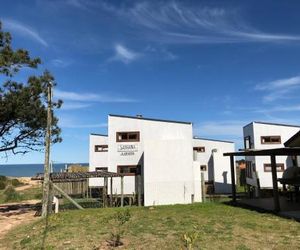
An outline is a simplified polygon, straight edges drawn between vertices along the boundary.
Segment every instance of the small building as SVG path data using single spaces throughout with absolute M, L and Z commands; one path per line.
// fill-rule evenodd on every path
M 262 122 L 251 122 L 251 123 L 243 127 L 244 141 L 244 150 L 263 150 L 279 148 L 284 147 L 284 143 L 294 135 L 300 130 L 300 126 L 293 125 L 281 124 Z M 255 156 L 245 156 L 246 164 L 246 180 L 247 184 L 257 188 L 272 188 L 271 167 L 270 157 L 268 155 L 259 157 Z M 277 175 L 280 179 L 284 170 L 289 167 L 293 165 L 293 160 L 291 156 L 283 155 L 277 157 Z
M 201 139 L 193 139 L 193 127 L 191 122 L 185 122 L 145 118 L 141 116 L 108 115 L 108 135 L 90 134 L 89 165 L 89 171 L 105 171 L 116 172 L 124 175 L 124 194 L 135 194 L 140 191 L 142 194 L 142 198 L 144 206 L 171 204 L 183 204 L 195 202 L 199 202 L 202 200 L 201 179 L 201 171 L 205 172 L 209 181 L 208 173 L 211 166 L 219 166 L 214 171 L 212 177 L 218 182 L 222 182 L 230 184 L 231 179 L 227 177 L 226 173 L 222 175 L 230 166 L 229 162 L 225 161 L 220 158 L 227 159 L 223 155 L 223 151 L 230 151 L 234 150 L 234 143 L 223 142 Z M 88 186 L 98 188 L 104 184 L 97 178 L 91 178 Z M 120 184 L 115 180 L 112 192 L 114 194 L 120 194 Z M 205 152 L 196 152 L 197 148 L 204 147 Z M 231 145 L 231 149 L 226 148 L 228 144 Z
M 223 194 L 232 192 L 231 191 L 230 161 L 229 157 L 224 157 L 222 153 L 234 151 L 235 147 L 234 142 L 194 137 L 193 142 L 194 161 L 200 168 L 204 173 L 205 181 L 208 183 L 213 183 L 215 193 L 223 193 Z

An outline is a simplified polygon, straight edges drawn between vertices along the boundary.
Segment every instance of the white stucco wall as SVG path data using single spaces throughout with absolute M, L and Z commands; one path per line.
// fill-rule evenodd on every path
M 142 169 L 144 168 L 144 143 L 148 140 L 172 140 L 179 139 L 183 140 L 192 138 L 192 124 L 165 122 L 140 119 L 112 116 L 108 116 L 108 136 L 109 152 L 108 161 L 109 171 L 116 172 L 118 165 L 141 165 Z M 116 142 L 116 132 L 128 132 L 131 131 L 140 131 L 140 142 Z M 129 176 L 124 184 L 124 191 L 130 194 L 136 192 L 136 178 L 133 176 Z M 119 145 L 133 145 L 138 149 L 133 152 L 133 155 L 122 155 L 118 150 Z
M 102 135 L 90 134 L 89 139 L 89 171 L 95 171 L 96 166 L 97 167 L 108 167 L 108 152 L 95 152 L 95 145 L 108 145 L 108 136 Z M 90 178 L 89 181 L 89 185 L 92 186 L 99 186 L 103 185 L 103 181 L 100 180 L 102 179 L 96 178 Z
M 200 167 L 202 165 L 206 165 L 208 170 L 203 171 L 205 176 L 206 181 L 210 180 L 214 180 L 215 184 L 215 193 L 231 193 L 231 178 L 230 161 L 230 157 L 223 156 L 223 153 L 230 152 L 235 152 L 235 144 L 231 142 L 220 141 L 205 139 L 197 138 L 193 140 L 193 147 L 205 147 L 205 152 L 194 152 L 194 160 L 196 164 Z
M 300 127 L 286 126 L 282 125 L 266 124 L 254 122 L 243 128 L 244 137 L 249 135 L 253 143 L 253 149 L 268 149 L 284 147 L 284 143 L 291 137 L 300 130 Z M 266 156 L 257 156 L 255 157 L 245 157 L 246 160 L 253 161 L 255 164 L 256 169 L 260 183 L 261 188 L 272 188 L 272 176 L 271 172 L 264 172 L 264 163 L 270 163 L 270 157 Z M 261 144 L 261 136 L 281 136 L 281 144 Z M 284 156 L 276 156 L 276 163 L 283 163 L 285 169 L 293 164 L 292 163 L 290 157 Z M 252 184 L 256 183 L 255 179 L 254 181 L 247 178 L 247 183 Z M 280 178 L 282 177 L 282 172 L 277 172 L 277 177 Z
M 177 204 L 183 204 L 190 203 L 193 201 L 201 201 L 201 187 L 196 190 L 194 188 L 199 186 L 195 182 L 195 177 L 200 184 L 200 180 L 198 176 L 194 176 L 194 172 L 192 152 L 192 140 L 191 139 L 179 140 L 145 140 L 144 143 L 144 193 L 145 197 L 144 204 L 147 206 L 154 205 Z

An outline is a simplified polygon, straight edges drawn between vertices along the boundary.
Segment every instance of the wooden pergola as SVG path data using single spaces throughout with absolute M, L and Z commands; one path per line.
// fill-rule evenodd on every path
M 113 200 L 113 178 L 118 177 L 122 178 L 121 179 L 121 205 L 123 208 L 124 202 L 124 175 L 119 173 L 104 171 L 95 171 L 91 172 L 54 172 L 50 174 L 50 180 L 54 188 L 61 193 L 68 199 L 73 203 L 74 201 L 62 190 L 53 183 L 71 182 L 75 182 L 87 180 L 90 178 L 104 178 L 103 195 L 104 201 L 106 204 L 106 200 L 107 192 L 108 180 L 110 177 L 110 203 L 112 206 Z M 39 173 L 35 176 L 30 179 L 34 180 L 38 180 L 43 181 L 44 179 L 44 175 L 43 173 Z M 79 204 L 75 204 L 76 206 Z
M 272 183 L 273 185 L 273 192 L 274 208 L 275 212 L 279 212 L 280 210 L 279 194 L 278 189 L 278 183 L 276 165 L 276 156 L 295 156 L 300 155 L 300 147 L 285 147 L 283 148 L 268 149 L 258 150 L 250 150 L 224 153 L 223 155 L 225 156 L 229 156 L 230 158 L 231 169 L 232 189 L 232 200 L 235 204 L 236 203 L 236 199 L 235 176 L 235 166 L 234 157 L 237 156 L 269 156 L 271 160 Z

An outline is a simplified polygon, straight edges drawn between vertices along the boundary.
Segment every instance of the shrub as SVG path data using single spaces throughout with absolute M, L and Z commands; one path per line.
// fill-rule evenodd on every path
M 0 190 L 4 190 L 6 187 L 6 182 L 5 181 L 1 181 L 0 179 Z
M 12 179 L 11 181 L 11 185 L 15 187 L 17 187 L 22 185 L 24 184 L 17 179 Z
M 6 176 L 0 175 L 0 182 L 3 182 L 1 181 L 6 182 L 7 181 L 7 177 Z
M 110 239 L 106 242 L 108 242 L 109 246 L 116 247 L 123 245 L 121 238 L 123 236 L 124 232 L 124 227 L 125 223 L 129 221 L 131 217 L 131 215 L 128 209 L 120 211 L 119 211 L 113 216 L 111 221 L 112 223 L 112 231 L 110 234 Z
M 11 201 L 17 201 L 21 200 L 21 195 L 18 193 L 16 191 L 14 188 L 15 187 L 9 186 L 5 189 L 4 193 L 5 197 L 5 200 L 6 202 Z

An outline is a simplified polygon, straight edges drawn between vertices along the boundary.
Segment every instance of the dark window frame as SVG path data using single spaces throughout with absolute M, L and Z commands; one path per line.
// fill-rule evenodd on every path
M 207 171 L 207 165 L 200 165 L 200 170 L 203 171 Z
M 281 144 L 281 136 L 279 135 L 275 135 L 270 136 L 261 136 L 261 144 Z M 265 139 L 268 138 L 271 140 L 266 142 Z
M 108 152 L 108 145 L 103 145 L 105 144 L 101 145 L 95 145 L 94 148 L 94 152 Z
M 118 165 L 117 168 L 117 173 L 119 174 L 123 174 L 125 176 L 132 176 L 141 175 L 141 165 Z M 135 167 L 136 171 L 134 172 L 121 172 L 121 168 L 127 168 L 134 169 Z
M 140 132 L 138 131 L 123 131 L 121 132 L 116 132 L 116 142 L 139 142 L 140 140 Z M 136 138 L 137 139 L 130 139 L 130 135 L 131 136 L 133 135 L 137 135 Z M 123 136 L 127 138 L 125 139 L 122 138 Z M 121 139 L 119 137 L 121 136 Z
M 108 167 L 95 167 L 95 169 L 96 173 L 98 171 L 104 171 L 108 172 Z
M 205 151 L 205 147 L 204 146 L 200 146 L 198 147 L 193 147 L 193 151 L 196 151 L 198 153 L 204 153 Z
M 284 172 L 285 168 L 284 167 L 284 163 L 278 163 L 277 162 L 276 167 L 277 172 Z M 264 172 L 272 172 L 271 164 L 269 163 L 265 163 L 263 164 L 264 168 Z M 277 169 L 280 168 L 279 170 Z
M 251 136 L 245 136 L 244 139 L 244 149 L 251 149 L 252 147 Z M 248 146 L 246 144 L 247 140 L 249 143 L 249 147 L 245 147 Z

